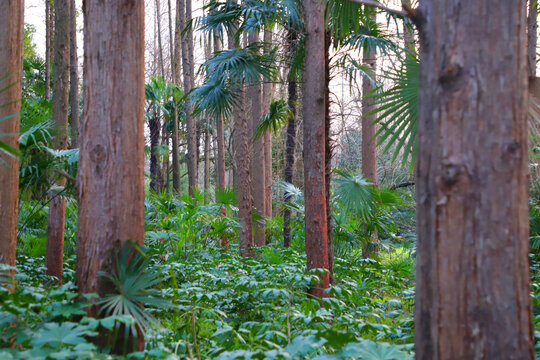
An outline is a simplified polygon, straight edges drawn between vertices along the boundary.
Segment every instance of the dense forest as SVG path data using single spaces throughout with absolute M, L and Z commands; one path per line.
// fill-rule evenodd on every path
M 0 0 L 0 359 L 329 359 L 398 360 L 540 359 L 540 83 L 537 77 L 538 1 L 500 0 L 7 0 Z

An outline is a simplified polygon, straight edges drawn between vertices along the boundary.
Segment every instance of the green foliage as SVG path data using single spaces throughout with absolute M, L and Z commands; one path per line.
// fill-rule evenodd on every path
M 254 132 L 253 137 L 254 140 L 261 138 L 266 132 L 271 131 L 275 134 L 284 126 L 288 124 L 289 120 L 293 115 L 288 103 L 284 100 L 276 100 L 271 102 L 268 113 L 263 116 L 259 121 Z
M 419 73 L 419 62 L 414 50 L 410 49 L 400 60 L 399 66 L 384 73 L 383 78 L 389 81 L 392 85 L 389 89 L 376 92 L 370 95 L 375 99 L 377 120 L 380 127 L 377 133 L 379 144 L 385 144 L 384 152 L 393 149 L 392 161 L 396 160 L 398 156 L 402 157 L 403 165 L 407 165 L 412 170 L 416 161 L 417 151 L 417 132 Z
M 138 248 L 136 244 L 127 241 L 117 255 L 115 263 L 116 267 L 116 271 L 112 274 L 100 273 L 99 275 L 112 284 L 114 288 L 114 292 L 106 295 L 98 301 L 101 311 L 107 316 L 115 316 L 126 315 L 131 317 L 135 320 L 133 325 L 129 326 L 133 336 L 137 338 L 137 330 L 141 331 L 143 335 L 152 327 L 159 327 L 159 323 L 145 308 L 151 307 L 158 308 L 168 308 L 171 304 L 161 296 L 161 292 L 157 289 L 153 288 L 162 281 L 165 280 L 159 276 L 159 271 L 157 267 L 151 265 L 151 258 L 147 257 L 143 249 Z

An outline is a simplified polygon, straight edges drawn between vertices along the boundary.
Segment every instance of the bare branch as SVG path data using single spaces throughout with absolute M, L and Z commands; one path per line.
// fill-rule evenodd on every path
M 364 5 L 371 6 L 382 10 L 391 14 L 392 14 L 403 17 L 410 17 L 409 13 L 407 11 L 400 9 L 396 9 L 390 8 L 374 0 L 347 0 L 358 4 Z

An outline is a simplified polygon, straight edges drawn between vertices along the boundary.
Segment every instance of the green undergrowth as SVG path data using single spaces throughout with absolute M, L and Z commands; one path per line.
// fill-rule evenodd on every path
M 315 274 L 305 272 L 305 256 L 291 250 L 263 248 L 255 259 L 242 259 L 234 249 L 224 253 L 216 249 L 186 251 L 176 259 L 165 260 L 150 248 L 147 252 L 159 280 L 153 287 L 161 292 L 171 306 L 150 306 L 146 310 L 160 322 L 146 333 L 146 352 L 131 354 L 130 358 L 273 359 L 307 358 L 328 359 L 360 358 L 365 359 L 411 359 L 413 286 L 412 279 L 413 267 L 395 266 L 396 260 L 382 256 L 382 261 L 358 260 L 354 264 L 337 258 L 335 266 L 336 283 L 322 302 L 311 298 L 306 291 L 314 282 Z M 48 286 L 49 280 L 43 273 L 43 258 L 21 255 L 18 260 L 17 289 L 13 295 L 6 290 L 0 291 L 2 306 L 0 318 L 2 358 L 105 358 L 107 350 L 99 350 L 91 341 L 101 325 L 109 328 L 134 321 L 130 317 L 120 314 L 108 316 L 100 320 L 85 317 L 84 308 L 92 296 L 79 297 L 74 286 L 74 258 L 69 258 L 65 265 L 65 286 Z

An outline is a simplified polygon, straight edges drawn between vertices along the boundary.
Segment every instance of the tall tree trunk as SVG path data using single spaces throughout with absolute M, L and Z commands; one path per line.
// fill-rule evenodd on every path
M 248 129 L 249 129 L 245 103 L 246 103 L 244 90 L 240 87 L 237 90 L 238 100 L 233 111 L 234 117 L 234 139 L 233 143 L 234 149 L 234 158 L 236 170 L 236 188 L 238 195 L 239 219 L 240 223 L 239 236 L 240 255 L 252 258 L 254 245 L 252 233 L 252 204 L 251 187 L 250 164 L 250 151 Z
M 85 19 L 85 37 L 86 97 L 81 142 L 79 173 L 79 215 L 76 272 L 78 289 L 83 293 L 96 293 L 102 296 L 110 290 L 110 286 L 97 275 L 100 270 L 111 274 L 115 268 L 113 254 L 127 240 L 131 240 L 142 246 L 144 239 L 144 106 L 145 97 L 144 74 L 144 1 L 116 0 L 112 1 L 84 1 L 83 8 Z M 89 314 L 96 315 L 96 307 L 90 307 Z
M 224 121 L 223 116 L 219 115 L 217 119 L 217 135 L 216 133 L 217 141 L 217 181 L 218 189 L 224 190 L 226 188 L 225 175 L 226 170 L 225 157 L 225 149 L 224 126 Z M 214 39 L 214 52 L 218 52 L 221 51 L 221 40 L 216 36 Z
M 163 80 L 166 81 L 165 76 L 165 69 L 164 60 L 163 49 L 162 40 L 161 17 L 161 9 L 160 11 L 161 0 L 155 0 L 156 13 L 157 25 L 157 34 L 158 44 L 160 73 Z
M 265 177 L 265 157 L 264 138 L 262 137 L 252 142 L 251 168 L 252 180 L 252 189 L 253 205 L 256 212 L 259 217 L 263 218 L 266 210 L 265 203 L 266 198 L 265 193 L 266 188 Z M 253 135 L 253 132 L 257 125 L 262 115 L 262 99 L 261 86 L 260 81 L 247 85 L 247 97 L 249 110 L 248 112 L 251 119 L 251 124 L 250 139 Z M 265 231 L 264 226 L 260 222 L 256 221 L 254 225 L 254 240 L 256 246 L 262 246 L 266 245 Z M 249 42 L 252 44 L 259 42 L 259 34 L 253 31 L 249 36 Z
M 326 30 L 325 35 L 325 117 L 325 136 L 324 140 L 325 152 L 325 191 L 326 209 L 327 225 L 328 247 L 328 265 L 330 282 L 334 284 L 333 267 L 334 260 L 332 244 L 333 228 L 330 198 L 332 167 L 333 146 L 331 135 L 330 93 L 330 48 L 332 40 L 330 32 Z
M 374 99 L 369 95 L 376 88 L 370 78 L 364 77 L 362 81 L 362 160 L 362 176 L 376 185 L 378 180 L 377 177 L 377 150 L 376 127 L 373 123 L 376 119 L 376 114 L 368 115 L 375 110 Z M 367 47 L 363 49 L 363 60 L 364 64 L 371 68 L 375 74 L 376 70 L 377 59 L 375 49 Z M 373 255 L 378 253 L 378 237 L 375 232 L 372 236 L 371 242 L 363 245 L 362 254 L 363 258 L 368 258 Z M 376 13 L 371 9 L 367 9 L 371 12 L 370 17 L 372 21 L 376 21 Z
M 418 232 L 415 315 L 416 358 L 421 360 L 464 359 L 534 359 L 528 260 L 528 219 L 527 138 L 528 134 L 527 111 L 526 4 L 521 0 L 432 0 L 420 2 L 421 35 L 420 56 L 421 61 L 419 119 L 419 147 L 417 183 Z
M 188 153 L 187 160 L 189 191 L 190 195 L 193 195 L 193 188 L 197 186 L 198 182 L 197 151 L 196 121 L 192 115 L 192 105 L 187 101 L 186 108 L 187 142 Z M 194 85 L 193 62 L 193 37 L 191 31 L 187 31 L 182 39 L 182 68 L 184 80 L 184 92 L 187 94 L 193 89 Z M 180 28 L 184 29 L 186 25 L 191 19 L 191 0 L 178 0 L 180 16 Z
M 75 0 L 70 0 L 70 97 L 71 115 L 70 119 L 71 129 L 71 148 L 78 148 L 79 126 L 79 94 L 78 63 L 77 38 L 76 15 L 76 7 Z
M 0 92 L 0 118 L 12 116 L 0 122 L 0 133 L 9 135 L 0 137 L 0 141 L 14 148 L 19 148 L 19 114 L 21 106 L 21 89 L 24 31 L 24 1 L 18 1 L 6 1 L 0 2 L 0 68 L 4 73 L 0 77 L 8 77 L 2 83 L 2 88 L 12 85 L 6 90 Z M 18 212 L 18 175 L 19 163 L 18 158 L 0 151 L 0 210 L 0 259 L 0 263 L 14 267 L 16 260 L 17 226 Z M 9 277 L 14 278 L 15 271 L 11 271 Z
M 297 82 L 291 68 L 289 68 L 288 77 L 288 104 L 291 110 L 291 114 L 289 117 L 286 134 L 286 153 L 284 173 L 284 181 L 288 183 L 292 183 L 294 174 L 295 150 L 296 140 L 296 116 L 297 112 L 296 105 L 298 97 L 297 92 Z M 283 245 L 285 248 L 289 248 L 291 244 L 291 233 L 290 222 L 291 212 L 285 205 L 283 212 Z M 297 32 L 293 29 L 289 28 L 287 32 L 287 36 L 289 57 L 291 58 L 294 52 L 294 48 L 297 38 Z M 290 196 L 286 194 L 284 197 L 284 203 L 286 204 L 290 203 Z
M 205 142 L 204 155 L 204 189 L 206 193 L 209 189 L 209 184 L 210 162 L 210 143 L 211 139 L 209 131 L 207 127 L 204 131 L 205 133 L 205 137 L 204 144 Z
M 160 127 L 160 121 L 158 116 L 154 115 L 149 121 L 150 139 L 150 175 L 151 179 L 150 184 L 150 188 L 157 193 L 161 192 L 163 185 L 163 179 L 161 166 L 160 162 L 159 151 Z
M 254 243 L 253 239 L 252 218 L 252 209 L 251 178 L 250 171 L 249 120 L 246 113 L 246 96 L 244 86 L 240 85 L 236 90 L 237 96 L 237 100 L 233 108 L 232 115 L 234 121 L 232 137 L 233 157 L 234 164 L 233 175 L 234 188 L 236 189 L 238 197 L 238 215 L 240 224 L 239 235 L 239 249 L 241 256 L 248 257 L 253 257 L 254 254 L 253 249 Z M 233 36 L 229 36 L 228 43 L 229 50 L 237 47 Z
M 304 5 L 306 38 L 305 43 L 305 59 L 303 79 L 304 151 L 304 181 L 305 203 L 305 244 L 307 259 L 307 269 L 329 269 L 328 256 L 328 242 L 325 185 L 325 62 L 325 0 L 305 0 Z M 320 276 L 320 282 L 310 290 L 311 294 L 321 298 L 325 296 L 324 290 L 329 287 L 329 274 L 327 272 Z
M 70 61 L 70 10 L 71 0 L 54 0 L 55 12 L 54 61 L 52 111 L 53 122 L 55 128 L 54 147 L 58 150 L 67 150 L 68 128 Z M 46 252 L 45 264 L 47 269 L 46 274 L 56 277 L 61 284 L 62 280 L 64 238 L 65 226 L 65 214 L 66 198 L 61 194 L 51 194 L 52 198 L 49 204 L 49 209 Z M 59 187 L 66 187 L 66 179 L 63 177 L 57 178 L 55 182 Z
M 264 173 L 265 183 L 265 217 L 270 218 L 272 217 L 272 175 L 273 170 L 272 167 L 272 131 L 267 131 L 264 136 L 264 165 L 265 169 Z M 271 83 L 266 81 L 263 85 L 263 109 L 262 114 L 268 113 L 274 91 L 274 85 Z M 272 46 L 272 38 L 273 38 L 271 29 L 265 27 L 263 39 L 265 43 L 266 52 L 270 50 Z
M 46 37 L 45 60 L 45 98 L 47 101 L 50 100 L 50 72 L 52 40 L 51 34 L 52 30 L 52 23 L 51 19 L 52 13 L 51 9 L 52 5 L 51 4 L 51 0 L 45 0 L 45 29 Z
M 172 11 L 171 0 L 168 0 L 169 23 L 170 43 L 170 52 L 172 76 L 171 76 L 173 85 L 180 85 L 180 70 L 178 62 L 180 55 L 179 51 L 181 46 L 180 41 L 180 32 L 178 21 L 178 14 L 177 17 L 177 22 L 174 35 L 173 36 L 172 23 Z M 172 142 L 172 168 L 173 188 L 173 192 L 177 194 L 180 193 L 180 171 L 179 152 L 178 117 L 178 112 L 175 106 L 172 116 L 173 125 L 171 138 Z

